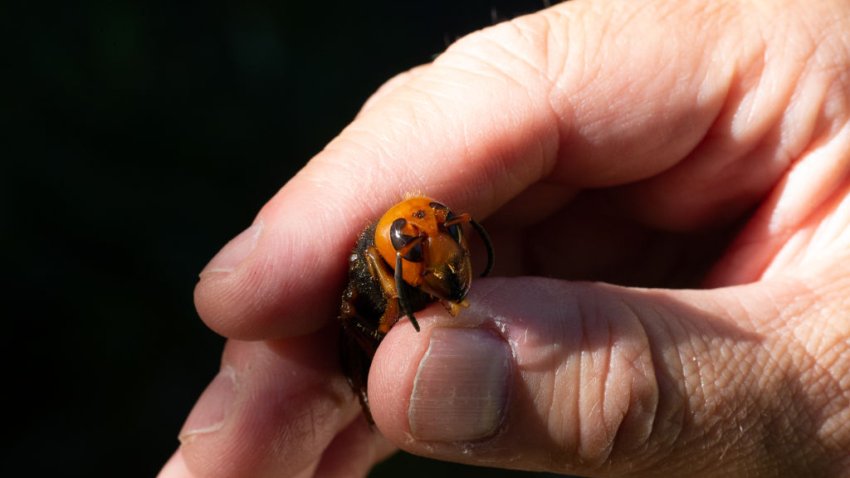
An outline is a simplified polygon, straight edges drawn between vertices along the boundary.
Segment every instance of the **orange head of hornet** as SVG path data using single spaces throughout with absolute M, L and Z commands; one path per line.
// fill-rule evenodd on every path
M 402 283 L 421 290 L 443 302 L 454 316 L 463 304 L 472 280 L 472 268 L 469 252 L 462 225 L 469 222 L 482 238 L 488 250 L 488 263 L 482 275 L 489 273 L 494 262 L 492 246 L 483 227 L 466 213 L 456 215 L 444 205 L 427 197 L 414 197 L 397 204 L 389 209 L 378 222 L 375 231 L 375 245 L 381 256 L 393 269 L 402 315 L 410 316 L 414 325 L 419 330 L 409 306 L 403 294 L 405 288 Z

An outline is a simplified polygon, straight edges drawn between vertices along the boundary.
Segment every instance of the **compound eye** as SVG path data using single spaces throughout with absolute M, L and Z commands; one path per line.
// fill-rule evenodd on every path
M 448 209 L 446 206 L 441 203 L 434 201 L 430 201 L 429 205 L 432 209 L 440 211 L 447 211 Z
M 462 229 L 460 223 L 455 223 L 446 227 L 447 231 L 454 240 L 459 244 L 461 243 L 462 235 Z M 446 218 L 446 223 L 450 223 L 457 217 L 450 211 L 448 211 Z
M 392 245 L 395 250 L 402 253 L 402 258 L 411 262 L 423 262 L 422 237 L 419 235 L 413 235 L 405 234 L 403 230 L 407 225 L 407 221 L 403 218 L 399 218 L 394 220 L 390 228 L 390 236 Z M 415 226 L 410 226 L 415 230 Z
M 445 216 L 445 223 L 449 223 L 445 228 L 449 234 L 457 243 L 461 244 L 462 230 L 459 223 L 451 224 L 451 222 L 458 217 L 453 213 L 444 205 L 436 201 L 432 201 L 428 205 L 436 211 L 444 212 Z

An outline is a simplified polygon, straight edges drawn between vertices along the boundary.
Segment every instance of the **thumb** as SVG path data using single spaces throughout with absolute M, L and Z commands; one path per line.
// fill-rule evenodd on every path
M 373 362 L 369 387 L 373 415 L 382 433 L 406 451 L 435 458 L 487 466 L 581 474 L 609 474 L 710 473 L 714 475 L 777 466 L 780 460 L 794 460 L 802 467 L 805 461 L 787 416 L 812 412 L 817 405 L 805 401 L 794 372 L 794 360 L 787 347 L 776 344 L 767 332 L 778 319 L 776 297 L 796 297 L 781 290 L 787 286 L 759 284 L 707 291 L 675 291 L 632 289 L 603 284 L 579 284 L 539 278 L 481 279 L 472 290 L 469 307 L 456 319 L 433 307 L 419 315 L 422 332 L 417 334 L 408 323 L 399 323 L 385 339 Z

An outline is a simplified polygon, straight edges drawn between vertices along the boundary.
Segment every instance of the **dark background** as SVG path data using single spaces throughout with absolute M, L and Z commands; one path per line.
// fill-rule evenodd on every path
M 62 3 L 12 2 L 0 7 L 4 51 L 0 115 L 3 155 L 0 172 L 3 322 L 7 326 L 2 349 L 6 411 L 0 467 L 1 476 L 127 476 L 153 476 L 177 446 L 176 435 L 193 402 L 216 372 L 223 339 L 205 328 L 193 310 L 192 291 L 199 270 L 225 242 L 247 226 L 260 206 L 301 166 L 352 119 L 362 102 L 387 78 L 415 65 L 428 62 L 454 39 L 497 21 L 542 8 L 544 1 L 454 1 L 280 2 L 234 2 L 228 6 L 167 1 Z M 372 476 L 461 476 L 526 476 L 443 464 L 400 454 L 376 469 Z

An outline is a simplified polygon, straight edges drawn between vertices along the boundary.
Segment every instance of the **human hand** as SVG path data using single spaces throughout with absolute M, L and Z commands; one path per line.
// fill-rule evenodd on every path
M 839 474 L 850 465 L 850 138 L 850 6 L 837 2 L 660 2 L 570 2 L 467 36 L 432 63 L 397 77 L 379 90 L 352 124 L 269 201 L 250 228 L 231 242 L 206 268 L 196 289 L 197 310 L 209 326 L 228 338 L 221 371 L 199 401 L 181 433 L 181 446 L 161 476 L 359 476 L 398 446 L 419 455 L 480 465 L 591 475 L 658 475 L 793 474 L 799 468 L 818 475 Z M 370 370 L 370 398 L 379 433 L 370 431 L 336 361 L 336 315 L 348 254 L 359 231 L 407 192 L 423 192 L 486 223 L 497 249 L 497 277 L 473 282 L 469 308 L 453 319 L 437 305 L 417 314 L 422 332 L 401 320 L 384 339 Z

